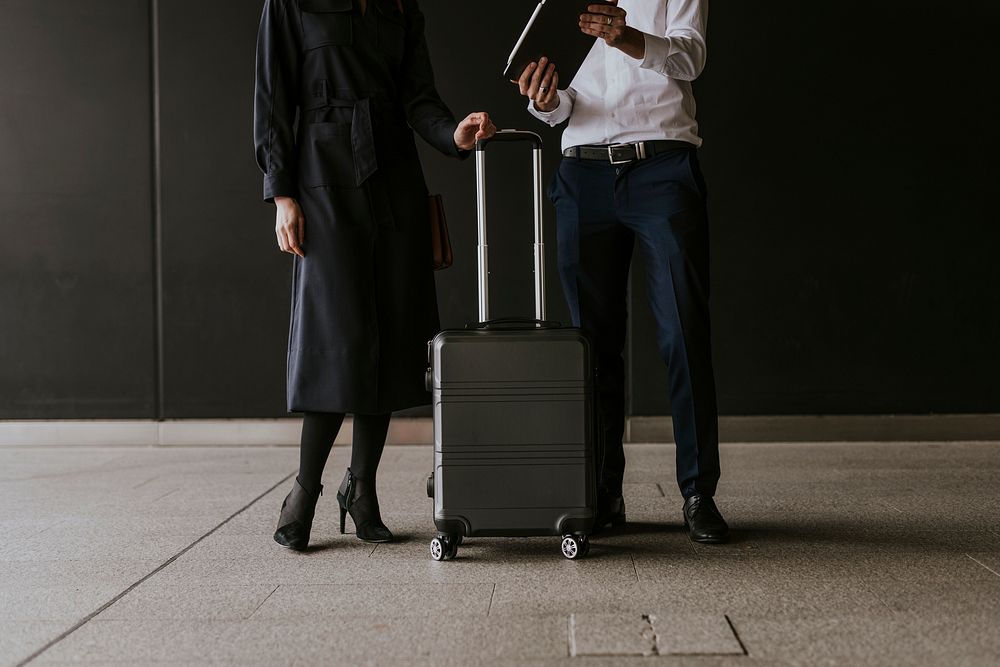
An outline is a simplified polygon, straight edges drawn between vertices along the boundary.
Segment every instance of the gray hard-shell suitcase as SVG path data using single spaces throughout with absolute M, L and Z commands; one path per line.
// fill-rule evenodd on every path
M 433 394 L 434 424 L 434 472 L 428 480 L 428 495 L 434 498 L 434 521 L 439 532 L 429 549 L 434 560 L 453 559 L 464 536 L 560 536 L 563 556 L 574 559 L 586 556 L 595 516 L 595 470 L 594 373 L 591 346 L 580 330 L 546 322 L 540 137 L 534 133 L 505 130 L 476 146 L 479 234 L 479 322 L 460 330 L 443 330 L 429 344 L 428 384 Z M 535 319 L 490 320 L 486 228 L 485 149 L 494 141 L 530 142 L 533 146 L 535 197 Z

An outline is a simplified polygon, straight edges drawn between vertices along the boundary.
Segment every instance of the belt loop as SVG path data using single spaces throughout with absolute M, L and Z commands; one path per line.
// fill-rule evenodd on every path
M 636 149 L 637 159 L 642 160 L 646 159 L 647 156 L 646 151 L 646 142 L 642 141 L 635 144 Z

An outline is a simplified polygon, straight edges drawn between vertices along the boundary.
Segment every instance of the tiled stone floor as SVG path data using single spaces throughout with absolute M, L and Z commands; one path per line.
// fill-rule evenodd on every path
M 470 539 L 453 562 L 433 563 L 426 550 L 434 531 L 423 490 L 432 457 L 428 446 L 387 448 L 380 476 L 383 515 L 400 541 L 375 547 L 338 534 L 334 490 L 347 462 L 347 449 L 334 450 L 309 554 L 290 553 L 272 544 L 271 533 L 297 461 L 294 448 L 239 449 L 17 448 L 0 450 L 0 665 L 50 664 L 417 665 L 999 665 L 1000 654 L 1000 443 L 935 444 L 726 444 L 719 502 L 734 528 L 734 541 L 726 546 L 695 546 L 682 531 L 670 446 L 630 445 L 626 498 L 630 524 L 596 540 L 589 559 L 573 563 L 560 557 L 556 539 Z

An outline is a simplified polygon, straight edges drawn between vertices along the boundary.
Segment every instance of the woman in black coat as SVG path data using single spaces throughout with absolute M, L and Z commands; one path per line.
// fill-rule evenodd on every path
M 341 533 L 350 512 L 359 538 L 383 543 L 393 537 L 381 520 L 375 488 L 376 471 L 393 411 L 430 402 L 424 386 L 426 343 L 439 329 L 427 211 L 427 190 L 412 131 L 446 155 L 464 158 L 478 141 L 496 132 L 486 113 L 474 113 L 459 124 L 437 93 L 424 33 L 424 18 L 415 0 L 265 0 L 258 41 L 254 123 L 257 162 L 264 174 L 264 198 L 277 206 L 276 235 L 281 250 L 294 255 L 291 320 L 287 370 L 287 410 L 304 413 L 299 473 L 282 507 L 274 539 L 283 546 L 301 550 L 307 547 L 323 469 L 346 412 L 354 415 L 352 459 L 337 496 L 341 509 Z

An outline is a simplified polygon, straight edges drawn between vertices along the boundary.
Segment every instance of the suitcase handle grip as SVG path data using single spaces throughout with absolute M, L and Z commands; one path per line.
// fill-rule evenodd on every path
M 534 149 L 542 149 L 542 139 L 537 133 L 526 131 L 506 129 L 498 131 L 492 138 L 477 141 L 475 151 L 485 151 L 488 145 L 495 142 L 527 142 L 532 143 Z
M 513 317 L 509 318 L 500 318 L 468 325 L 466 327 L 467 330 L 496 330 L 509 329 L 514 330 L 528 328 L 561 328 L 562 324 L 557 321 L 545 320 L 541 320 L 530 318 L 524 318 Z
M 489 283 L 486 190 L 486 167 L 485 156 L 487 146 L 494 142 L 526 142 L 532 144 L 533 182 L 534 188 L 534 267 L 535 289 L 535 321 L 546 321 L 544 236 L 542 170 L 542 139 L 538 134 L 531 132 L 506 129 L 498 131 L 491 139 L 478 141 L 476 147 L 478 234 L 478 276 L 479 298 L 479 322 L 489 322 Z

